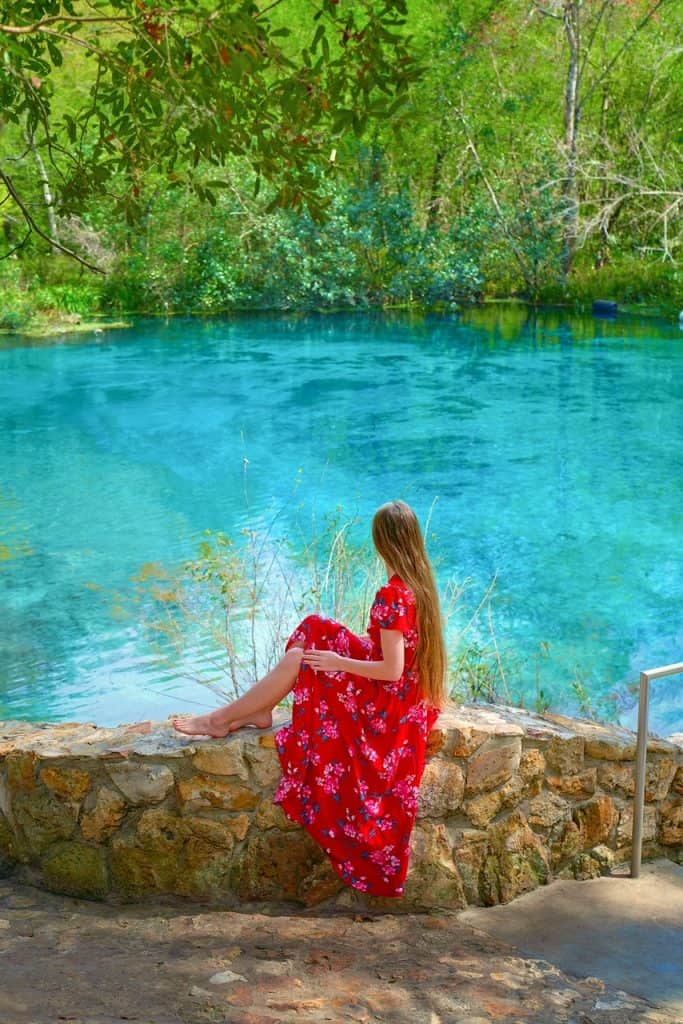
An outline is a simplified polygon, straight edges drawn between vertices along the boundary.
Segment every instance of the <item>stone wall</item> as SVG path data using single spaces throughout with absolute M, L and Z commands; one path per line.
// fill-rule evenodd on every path
M 635 735 L 626 729 L 548 714 L 540 716 L 505 705 L 465 705 L 443 714 L 431 738 L 404 900 L 381 900 L 363 897 L 342 883 L 315 842 L 271 801 L 280 773 L 273 731 L 243 730 L 222 741 L 184 737 L 168 723 L 141 723 L 109 729 L 87 724 L 0 723 L 0 871 L 55 891 L 95 899 L 135 901 L 172 894 L 233 905 L 258 901 L 289 901 L 310 906 L 325 900 L 347 906 L 370 905 L 395 909 L 460 908 L 468 904 L 495 905 L 557 877 L 583 879 L 604 873 L 630 857 L 634 779 Z M 666 856 L 683 863 L 683 735 L 649 739 L 643 858 Z

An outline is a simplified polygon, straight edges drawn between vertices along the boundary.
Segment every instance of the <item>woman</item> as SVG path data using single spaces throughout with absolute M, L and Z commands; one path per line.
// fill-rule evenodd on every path
M 382 505 L 373 518 L 373 545 L 385 563 L 388 580 L 374 598 L 367 636 L 357 636 L 341 623 L 315 614 L 301 621 L 287 642 L 285 655 L 278 665 L 239 699 L 209 715 L 172 720 L 177 731 L 221 737 L 243 726 L 270 727 L 273 708 L 294 688 L 293 721 L 275 734 L 283 775 L 274 798 L 290 819 L 301 824 L 324 849 L 338 875 L 353 888 L 379 896 L 402 897 L 428 737 L 446 701 L 446 661 L 438 594 L 419 523 L 413 510 L 401 500 Z

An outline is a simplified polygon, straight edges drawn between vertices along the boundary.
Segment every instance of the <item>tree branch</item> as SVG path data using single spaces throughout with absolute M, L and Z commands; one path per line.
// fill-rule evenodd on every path
M 105 274 L 104 270 L 85 260 L 76 253 L 52 238 L 38 226 L 23 200 L 17 191 L 11 178 L 0 167 L 0 179 L 4 184 L 12 198 L 21 211 L 29 228 L 29 233 L 34 232 L 46 241 L 54 248 L 69 256 L 88 269 L 96 273 Z M 21 244 L 25 244 L 28 235 Z

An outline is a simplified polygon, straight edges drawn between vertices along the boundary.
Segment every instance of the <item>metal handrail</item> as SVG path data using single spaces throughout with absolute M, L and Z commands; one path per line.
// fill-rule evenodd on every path
M 636 756 L 636 770 L 632 838 L 631 870 L 630 877 L 637 878 L 640 872 L 642 849 L 642 829 L 643 825 L 647 744 L 647 726 L 649 706 L 650 684 L 652 680 L 683 672 L 683 662 L 644 671 L 640 673 L 640 694 Z

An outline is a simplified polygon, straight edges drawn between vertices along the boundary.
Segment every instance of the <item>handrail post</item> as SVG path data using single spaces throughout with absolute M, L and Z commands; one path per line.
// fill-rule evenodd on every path
M 631 869 L 630 877 L 635 878 L 639 877 L 642 855 L 642 831 L 643 827 L 646 768 L 650 682 L 655 679 L 683 672 L 683 662 L 641 672 L 636 757 L 636 771 L 633 815 Z
M 647 672 L 642 672 L 640 676 L 640 692 L 636 757 L 636 770 L 634 800 L 632 840 L 631 869 L 631 878 L 639 877 L 641 863 L 642 849 L 642 832 L 644 812 L 644 802 L 646 771 L 647 731 L 649 704 L 650 679 Z

